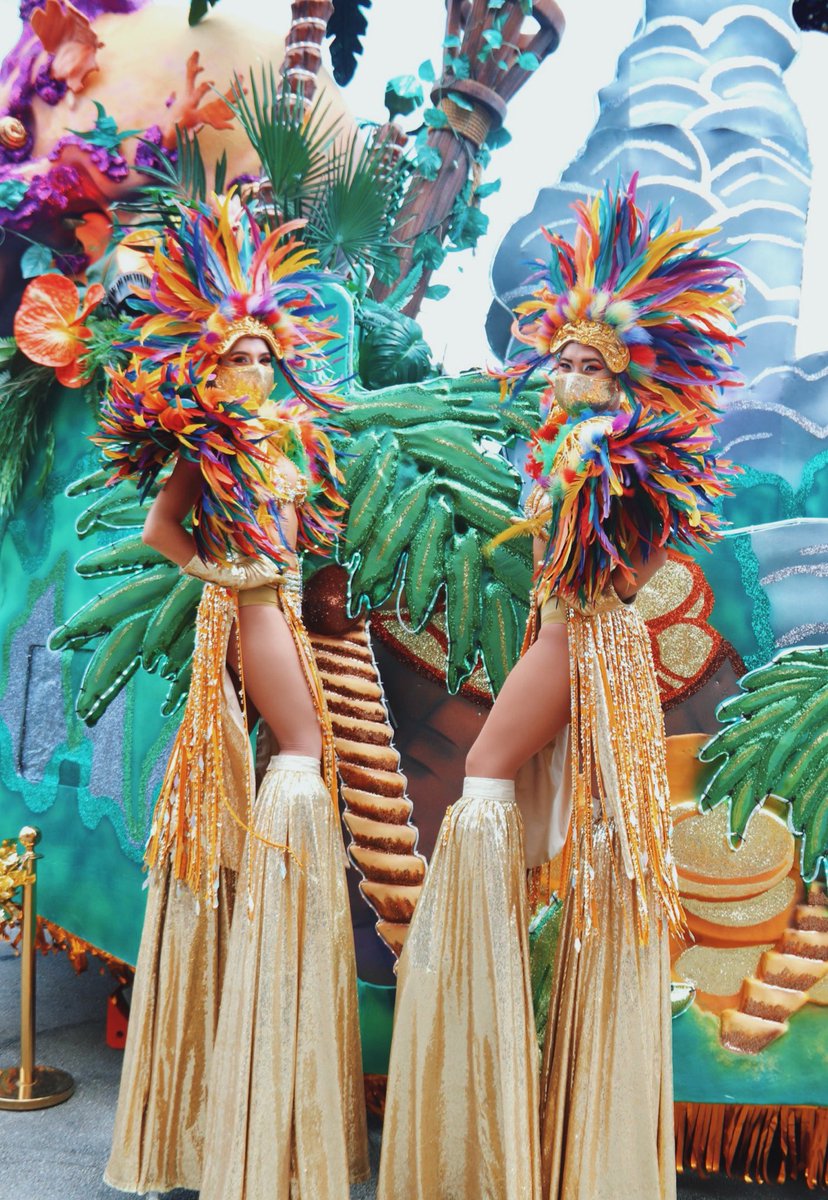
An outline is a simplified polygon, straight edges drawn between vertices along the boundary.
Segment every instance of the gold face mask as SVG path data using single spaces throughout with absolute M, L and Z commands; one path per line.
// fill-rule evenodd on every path
M 247 399 L 258 408 L 268 399 L 274 388 L 275 380 L 273 369 L 270 364 L 259 364 L 237 365 L 231 364 L 218 366 L 215 372 L 216 385 L 237 399 Z
M 614 412 L 620 408 L 620 397 L 619 386 L 615 378 L 596 378 L 585 374 L 572 372 L 556 374 L 554 382 L 554 394 L 557 405 L 565 412 L 571 414 L 586 408 L 599 412 Z

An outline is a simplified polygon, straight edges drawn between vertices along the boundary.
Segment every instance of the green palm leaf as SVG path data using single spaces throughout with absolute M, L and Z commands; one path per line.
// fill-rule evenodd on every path
M 500 405 L 498 382 L 476 373 L 391 387 L 374 392 L 352 391 L 342 420 L 353 436 L 345 462 L 346 490 L 352 506 L 338 555 L 350 573 L 351 603 L 354 610 L 405 600 L 413 628 L 421 629 L 444 597 L 449 646 L 446 665 L 448 689 L 455 691 L 481 661 L 496 692 L 517 658 L 526 615 L 531 576 L 531 551 L 527 540 L 484 553 L 485 544 L 517 514 L 521 480 L 499 448 L 536 424 L 538 394 L 526 393 L 512 409 Z
M 771 793 L 789 804 L 789 825 L 801 839 L 801 871 L 806 880 L 814 879 L 828 858 L 828 648 L 805 648 L 784 653 L 770 663 L 742 677 L 739 694 L 719 705 L 717 717 L 727 724 L 703 748 L 699 757 L 704 761 L 723 760 L 707 784 L 701 803 L 705 810 L 725 801 L 729 804 L 731 840 L 742 841 L 749 819 Z
M 140 667 L 171 681 L 163 710 L 166 717 L 184 700 L 194 641 L 195 614 L 202 588 L 198 580 L 181 577 L 176 567 L 142 543 L 139 531 L 146 516 L 146 506 L 139 503 L 134 485 L 129 481 L 107 488 L 108 471 L 99 470 L 76 481 L 66 490 L 69 496 L 85 496 L 89 501 L 75 524 L 81 539 L 101 530 L 110 535 L 106 545 L 83 554 L 75 567 L 82 577 L 101 581 L 101 591 L 53 632 L 49 643 L 53 650 L 73 650 L 94 645 L 94 651 L 85 672 L 76 699 L 76 714 L 89 725 L 95 724 Z
M 382 280 L 395 279 L 398 273 L 397 252 L 401 246 L 391 233 L 394 217 L 402 205 L 404 189 L 411 172 L 406 160 L 391 155 L 383 143 L 370 142 L 363 145 L 360 133 L 354 132 L 343 149 L 331 157 L 324 182 L 308 215 L 307 240 L 316 250 L 323 268 L 335 268 L 345 264 L 354 268 L 365 262 L 372 264 Z
M 327 155 L 338 131 L 340 120 L 329 120 L 330 103 L 321 96 L 316 99 L 306 115 L 301 92 L 294 96 L 289 89 L 279 92 L 280 79 L 271 65 L 262 69 L 258 84 L 250 71 L 249 98 L 238 75 L 234 76 L 229 104 L 257 154 L 272 191 L 272 203 L 278 219 L 285 220 L 305 217 L 314 203 L 328 171 Z
M 175 126 L 176 143 L 175 156 L 169 156 L 160 150 L 158 145 L 144 138 L 137 138 L 151 154 L 151 161 L 143 163 L 139 169 L 141 174 L 153 181 L 144 185 L 128 198 L 112 204 L 113 209 L 142 215 L 149 225 L 174 223 L 177 217 L 173 201 L 178 200 L 187 203 L 205 201 L 209 190 L 223 191 L 227 165 L 226 153 L 213 165 L 211 186 L 208 190 L 208 175 L 197 134 Z
M 16 372 L 0 371 L 0 518 L 10 513 L 18 497 L 39 439 L 46 436 L 48 394 L 55 377 L 51 368 L 29 365 Z

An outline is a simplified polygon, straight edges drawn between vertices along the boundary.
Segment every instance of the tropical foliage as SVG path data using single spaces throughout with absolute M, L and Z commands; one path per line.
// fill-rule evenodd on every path
M 0 371 L 0 519 L 10 513 L 20 492 L 29 465 L 38 444 L 45 438 L 47 447 L 52 446 L 49 394 L 55 381 L 54 372 L 47 367 L 31 364 L 15 367 L 11 361 L 9 367 Z M 14 355 L 13 339 L 2 339 L 7 343 L 12 343 L 11 350 Z M 51 464 L 51 455 L 47 453 L 47 471 Z
M 421 628 L 439 608 L 444 608 L 447 634 L 446 676 L 449 689 L 455 692 L 480 658 L 496 691 L 518 656 L 531 574 L 528 547 L 500 547 L 489 557 L 483 547 L 516 513 L 521 479 L 494 445 L 527 436 L 537 413 L 537 395 L 525 392 L 520 404 L 505 410 L 498 403 L 498 384 L 481 375 L 472 374 L 367 392 L 354 390 L 341 420 L 352 437 L 343 460 L 350 511 L 338 556 L 349 572 L 352 610 L 366 610 L 399 597 L 413 628 Z M 97 643 L 77 696 L 77 714 L 89 724 L 96 722 L 139 667 L 158 673 L 170 684 L 164 707 L 165 716 L 186 696 L 200 583 L 180 574 L 141 541 L 140 529 L 147 513 L 131 483 L 106 487 L 107 472 L 98 471 L 75 482 L 67 494 L 91 498 L 75 526 L 80 540 L 105 531 L 112 540 L 80 557 L 76 569 L 82 576 L 100 581 L 102 591 L 54 632 L 52 649 L 74 649 Z M 323 560 L 304 565 L 308 576 Z
M 328 118 L 329 102 L 320 95 L 305 113 L 302 98 L 280 88 L 279 78 L 271 65 L 245 85 L 235 76 L 230 104 L 260 160 L 266 186 L 260 191 L 264 215 L 272 214 L 276 222 L 300 218 L 307 222 L 302 238 L 316 251 L 323 266 L 332 269 L 370 264 L 382 278 L 394 279 L 397 274 L 396 244 L 390 229 L 402 203 L 410 168 L 406 158 L 396 155 L 377 133 L 367 138 L 356 132 L 342 139 L 338 121 Z
M 743 839 L 750 818 L 771 794 L 789 803 L 789 825 L 801 839 L 801 869 L 804 879 L 814 879 L 828 859 L 828 648 L 803 648 L 784 653 L 768 664 L 741 677 L 739 694 L 719 705 L 717 716 L 725 725 L 703 749 L 700 756 L 703 761 L 723 760 L 706 786 L 701 805 L 707 810 L 722 802 L 729 803 L 731 836 L 737 843 Z

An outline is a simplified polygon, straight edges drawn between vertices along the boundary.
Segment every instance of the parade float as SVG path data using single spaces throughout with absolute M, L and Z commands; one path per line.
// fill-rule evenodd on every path
M 330 276 L 326 298 L 339 336 L 325 370 L 344 383 L 348 517 L 333 566 L 305 557 L 306 615 L 336 734 L 358 964 L 364 1063 L 369 1099 L 381 1109 L 393 1010 L 395 957 L 403 945 L 442 813 L 459 788 L 465 751 L 520 649 L 531 573 L 528 546 L 514 540 L 486 554 L 486 544 L 520 513 L 525 442 L 537 421 L 538 387 L 503 407 L 496 381 L 478 370 L 444 376 L 415 319 L 423 298 L 448 303 L 429 281 L 447 255 L 472 249 L 486 226 L 485 208 L 512 98 L 521 87 L 539 92 L 565 25 L 553 0 L 450 3 L 436 68 L 388 82 L 386 123 L 362 127 L 349 110 L 347 89 L 371 15 L 364 1 L 295 0 L 289 27 L 253 28 L 206 4 L 182 11 L 135 0 L 31 0 L 22 6 L 23 31 L 0 76 L 0 271 L 3 280 L 0 452 L 0 793 L 5 837 L 32 823 L 42 831 L 38 945 L 110 968 L 120 1006 L 143 921 L 142 860 L 151 814 L 188 685 L 198 587 L 140 541 L 146 505 L 130 482 L 110 487 L 91 440 L 118 329 L 129 318 L 130 286 L 168 195 L 199 199 L 231 188 L 258 213 L 307 221 L 305 238 Z M 569 168 L 528 202 L 494 258 L 487 336 L 495 357 L 509 356 L 511 318 L 541 226 L 571 230 L 570 197 L 636 171 L 643 201 L 671 197 L 690 225 L 717 226 L 748 281 L 739 315 L 743 388 L 725 399 L 720 443 L 742 472 L 722 510 L 730 528 L 710 554 L 674 555 L 641 595 L 665 710 L 679 884 L 694 942 L 673 947 L 673 1024 L 678 1166 L 773 1180 L 801 1173 L 812 1186 L 828 1183 L 828 894 L 828 653 L 823 595 L 828 521 L 826 352 L 796 359 L 795 342 L 810 185 L 807 138 L 784 81 L 801 33 L 787 0 L 742 5 L 648 0 L 587 142 Z M 541 1032 L 555 937 L 557 865 L 529 876 L 537 1017 Z M 802 28 L 821 28 L 820 6 L 794 5 Z M 330 38 L 334 79 L 320 68 L 324 39 Z M 5 934 L 15 940 L 18 914 L 9 902 Z

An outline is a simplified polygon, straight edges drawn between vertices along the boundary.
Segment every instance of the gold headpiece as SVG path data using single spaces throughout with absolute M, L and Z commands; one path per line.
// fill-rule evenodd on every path
M 219 345 L 217 353 L 220 356 L 228 352 L 234 343 L 244 337 L 257 337 L 263 339 L 268 345 L 277 359 L 283 358 L 283 349 L 279 345 L 272 330 L 263 322 L 252 316 L 247 315 L 234 321 Z
M 611 326 L 602 322 L 584 319 L 579 319 L 561 326 L 551 344 L 550 353 L 557 353 L 566 343 L 571 341 L 590 346 L 600 353 L 610 371 L 618 375 L 626 369 L 630 361 L 630 354 L 628 349 L 618 337 Z

